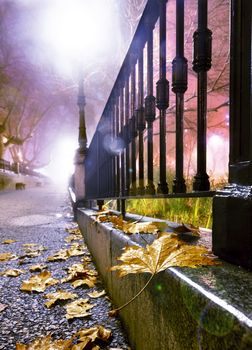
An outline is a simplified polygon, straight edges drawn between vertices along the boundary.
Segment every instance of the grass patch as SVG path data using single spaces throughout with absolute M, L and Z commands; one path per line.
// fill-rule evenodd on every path
M 208 228 L 212 228 L 212 198 L 206 197 L 208 198 L 183 198 L 161 199 L 137 199 L 127 200 L 127 212 L 133 213 L 146 216 L 154 217 L 180 223 L 188 223 L 198 226 Z

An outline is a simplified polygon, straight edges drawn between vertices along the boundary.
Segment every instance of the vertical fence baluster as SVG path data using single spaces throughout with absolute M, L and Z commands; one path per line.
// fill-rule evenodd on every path
M 138 62 L 138 107 L 136 111 L 137 126 L 139 141 L 139 179 L 138 183 L 137 194 L 141 195 L 145 193 L 144 184 L 144 147 L 143 132 L 145 128 L 145 120 L 143 102 L 143 50 L 140 51 Z
M 112 133 L 111 137 L 112 147 L 112 169 L 112 192 L 111 196 L 113 197 L 116 196 L 116 166 L 115 147 L 116 134 L 115 131 L 115 106 L 116 100 L 114 96 L 112 98 Z
M 129 193 L 130 183 L 130 167 L 129 148 L 130 137 L 129 132 L 130 132 L 129 127 L 129 76 L 127 75 L 125 86 L 125 137 L 124 135 L 126 146 L 126 153 L 125 158 L 126 156 L 125 173 L 126 180 L 125 183 L 125 193 L 126 197 Z
M 155 187 L 153 181 L 153 123 L 155 119 L 155 98 L 153 95 L 153 28 L 147 28 L 150 30 L 147 45 L 147 95 L 145 99 L 145 119 L 147 123 L 147 144 L 148 158 L 147 169 L 148 183 L 146 189 L 146 194 L 155 194 Z
M 176 56 L 172 63 L 172 90 L 176 95 L 176 168 L 175 177 L 173 181 L 173 193 L 182 193 L 186 192 L 186 187 L 184 178 L 183 173 L 183 126 L 184 104 L 184 94 L 187 89 L 187 80 L 188 82 L 187 73 L 188 71 L 187 60 L 184 56 L 184 0 L 177 0 L 176 3 Z
M 197 74 L 198 85 L 197 88 L 197 173 L 194 178 L 193 190 L 198 191 L 208 191 L 210 188 L 209 177 L 206 172 L 206 125 L 207 103 L 207 72 L 211 67 L 211 54 L 212 32 L 207 28 L 208 0 L 198 0 L 198 28 L 194 34 L 194 48 L 193 69 Z
M 166 77 L 166 4 L 167 0 L 160 0 L 160 32 L 159 36 L 160 44 L 160 56 L 159 61 L 160 65 L 159 70 L 159 79 L 157 83 L 156 100 L 156 105 L 160 112 L 160 182 L 158 186 L 157 192 L 160 194 L 166 194 L 169 192 L 168 187 L 166 180 L 166 110 L 169 105 L 169 83 Z
M 120 149 L 121 155 L 120 154 L 121 162 L 121 180 L 120 195 L 123 196 L 124 196 L 125 186 L 125 147 L 124 128 L 124 89 L 123 85 L 121 85 L 120 92 L 120 135 L 121 151 Z
M 134 59 L 132 57 L 131 68 L 131 131 L 130 129 L 131 137 L 131 180 L 130 195 L 134 196 L 135 194 L 136 196 L 136 138 L 137 134 L 136 129 L 136 119 L 135 115 L 136 103 L 136 63 Z
M 119 137 L 119 96 L 117 93 L 116 100 L 116 116 L 115 114 L 116 122 L 116 126 L 115 124 L 116 130 L 116 151 L 117 153 L 116 158 L 116 196 L 118 197 L 120 194 L 120 156 L 118 153 L 118 147 L 119 141 L 118 143 Z

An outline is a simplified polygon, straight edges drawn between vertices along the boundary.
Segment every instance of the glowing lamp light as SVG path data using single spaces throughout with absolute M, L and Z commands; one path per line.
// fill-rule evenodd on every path
M 77 141 L 70 139 L 64 139 L 57 143 L 53 152 L 51 156 L 51 161 L 46 170 L 46 174 L 51 177 L 52 180 L 57 184 L 65 188 L 70 176 L 74 170 L 73 160 L 75 151 L 77 147 Z
M 64 61 L 69 63 L 78 62 L 92 58 L 96 55 L 97 57 L 111 50 L 114 41 L 110 39 L 118 32 L 115 29 L 115 7 L 112 0 L 55 0 L 46 2 L 46 5 L 40 20 L 39 30 L 41 39 L 45 43 L 49 50 L 54 52 L 54 58 L 59 65 Z

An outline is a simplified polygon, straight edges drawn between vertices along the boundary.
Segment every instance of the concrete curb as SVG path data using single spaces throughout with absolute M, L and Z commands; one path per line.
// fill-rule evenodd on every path
M 192 350 L 196 349 L 219 350 L 238 350 L 252 349 L 252 321 L 250 315 L 252 315 L 252 297 L 246 299 L 246 312 L 241 310 L 241 305 L 245 306 L 243 300 L 238 301 L 236 297 L 245 298 L 247 294 L 243 296 L 241 292 L 245 285 L 250 291 L 252 287 L 251 273 L 244 270 L 237 271 L 232 265 L 225 264 L 220 267 L 207 267 L 195 269 L 184 268 L 184 269 L 172 268 L 157 274 L 146 290 L 131 304 L 119 313 L 127 333 L 133 350 Z M 111 224 L 101 224 L 96 222 L 92 216 L 94 212 L 90 210 L 78 209 L 77 218 L 79 225 L 109 294 L 115 306 L 120 306 L 133 297 L 145 284 L 150 276 L 149 274 L 130 275 L 119 279 L 114 272 L 110 272 L 109 268 L 117 263 L 116 257 L 120 256 L 122 248 L 128 245 L 136 244 L 133 239 L 119 231 L 112 228 Z M 238 273 L 244 278 L 244 286 L 230 286 L 230 279 L 237 279 Z M 238 302 L 230 305 L 229 295 L 232 288 L 234 293 L 230 297 Z M 222 294 L 226 298 L 221 298 Z

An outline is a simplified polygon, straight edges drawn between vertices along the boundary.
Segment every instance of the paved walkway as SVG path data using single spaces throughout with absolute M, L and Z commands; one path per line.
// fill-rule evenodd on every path
M 70 338 L 74 333 L 83 328 L 87 328 L 97 325 L 102 325 L 113 332 L 108 344 L 101 342 L 96 349 L 129 349 L 119 321 L 107 316 L 111 306 L 107 296 L 89 300 L 95 306 L 90 310 L 91 316 L 69 320 L 65 318 L 66 312 L 65 304 L 59 304 L 49 309 L 45 307 L 45 294 L 54 292 L 60 289 L 78 294 L 78 298 L 88 298 L 87 293 L 95 291 L 102 291 L 103 287 L 99 279 L 93 288 L 82 286 L 75 289 L 68 283 L 60 283 L 49 287 L 42 293 L 21 291 L 20 287 L 23 280 L 27 280 L 37 272 L 30 272 L 29 268 L 36 264 L 47 264 L 46 270 L 51 272 L 52 277 L 59 280 L 67 276 L 66 268 L 76 263 L 80 263 L 83 256 L 75 256 L 63 261 L 48 262 L 47 258 L 63 248 L 68 248 L 74 243 L 84 243 L 79 241 L 67 243 L 64 239 L 69 235 L 66 231 L 66 227 L 73 227 L 71 208 L 66 193 L 58 192 L 52 187 L 44 187 L 8 192 L 0 192 L 0 254 L 7 252 L 14 254 L 19 258 L 14 260 L 0 261 L 0 272 L 10 269 L 21 269 L 25 271 L 19 277 L 8 277 L 0 276 L 0 349 L 12 350 L 16 348 L 16 343 L 23 343 L 27 344 L 49 333 L 56 339 Z M 27 248 L 23 244 L 34 243 L 38 246 L 29 246 L 33 249 L 42 245 L 48 249 L 41 252 L 36 257 L 23 257 Z M 1 243 L 7 239 L 12 239 L 17 241 L 10 244 Z M 94 268 L 92 262 L 88 264 L 90 269 Z M 84 256 L 88 259 L 90 253 L 86 252 Z

